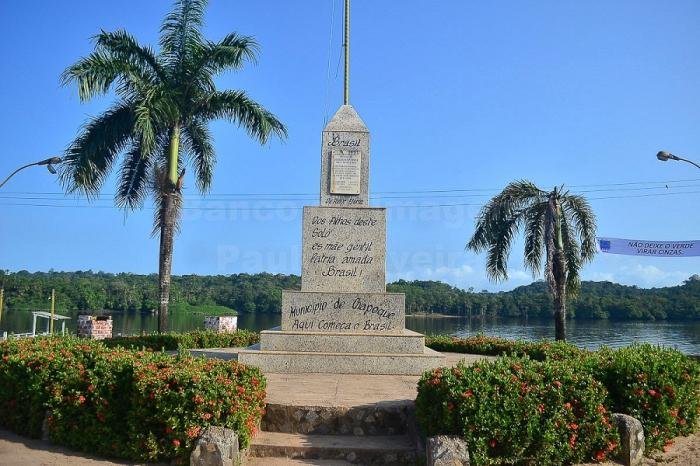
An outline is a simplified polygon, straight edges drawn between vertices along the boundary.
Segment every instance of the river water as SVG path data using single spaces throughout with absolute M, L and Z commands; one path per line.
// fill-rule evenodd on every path
M 604 345 L 615 347 L 625 346 L 635 342 L 647 342 L 676 348 L 687 354 L 700 355 L 700 322 L 623 322 L 601 321 L 568 321 L 567 326 L 567 340 L 577 346 L 594 349 Z M 484 318 L 407 316 L 406 327 L 424 334 L 451 334 L 459 336 L 482 334 L 512 339 L 533 340 L 554 338 L 553 320 L 547 319 L 500 319 Z M 114 334 L 128 335 L 155 331 L 157 327 L 156 315 L 136 313 L 114 313 Z M 0 331 L 19 333 L 31 331 L 32 313 L 27 311 L 7 311 L 2 317 Z M 238 319 L 239 328 L 257 331 L 280 325 L 280 314 L 258 314 L 242 313 Z M 170 324 L 173 331 L 183 332 L 203 327 L 203 315 L 199 313 L 177 313 L 171 315 Z M 69 332 L 76 333 L 77 312 L 71 313 L 62 313 L 71 317 L 66 327 Z M 37 324 L 40 330 L 45 329 L 46 319 Z

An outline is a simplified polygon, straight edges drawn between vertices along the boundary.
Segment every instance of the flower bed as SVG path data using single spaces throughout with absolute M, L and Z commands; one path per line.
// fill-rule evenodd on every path
M 419 382 L 416 406 L 418 419 L 428 435 L 447 434 L 463 435 L 469 446 L 470 458 L 477 464 L 563 464 L 593 459 L 602 460 L 617 448 L 619 438 L 615 428 L 610 421 L 606 390 L 600 382 L 573 365 L 556 361 L 539 362 L 519 357 L 504 357 L 492 363 L 482 362 L 468 367 L 462 364 L 450 369 L 440 368 L 425 373 Z
M 446 336 L 428 337 L 425 344 L 436 350 L 495 355 L 511 354 L 542 366 L 530 366 L 528 386 L 537 385 L 538 400 L 542 397 L 543 384 L 549 383 L 546 378 L 540 379 L 532 375 L 532 371 L 543 374 L 552 370 L 574 374 L 581 379 L 577 382 L 557 374 L 557 379 L 567 391 L 589 386 L 591 380 L 604 387 L 605 399 L 601 402 L 605 410 L 628 414 L 640 420 L 645 430 L 647 451 L 667 447 L 677 435 L 689 435 L 696 428 L 700 414 L 700 364 L 675 350 L 646 344 L 615 350 L 605 348 L 596 352 L 579 349 L 572 345 L 549 342 L 519 342 L 483 336 L 462 339 Z M 521 394 L 512 393 L 513 387 L 498 388 L 496 398 L 481 390 L 474 390 L 469 384 L 479 387 L 485 382 L 479 378 L 449 375 L 453 372 L 443 368 L 436 377 L 435 372 L 427 372 L 421 381 L 417 403 L 421 423 L 428 433 L 464 434 L 470 446 L 487 464 L 495 458 L 518 458 L 524 462 L 532 454 L 525 451 L 481 451 L 488 432 L 496 443 L 507 424 L 499 424 L 506 417 L 518 427 L 526 438 L 530 424 L 519 424 L 516 410 L 526 409 L 530 414 L 533 401 Z M 493 363 L 483 363 L 473 366 L 486 375 L 488 383 L 501 387 L 508 376 L 519 376 L 505 371 L 502 360 L 511 361 L 512 357 L 504 357 Z M 479 404 L 489 407 L 473 411 L 465 410 L 463 401 L 456 397 L 461 392 L 453 387 L 458 386 Z M 541 425 L 541 436 L 553 444 L 564 444 L 565 435 Z M 610 453 L 608 447 L 593 451 L 590 459 L 599 459 Z M 480 436 L 468 432 L 470 426 L 489 426 L 487 431 L 478 431 Z M 444 407 L 436 414 L 430 414 L 430 405 Z M 585 418 L 575 424 L 580 427 L 591 421 Z M 557 400 L 540 401 L 545 408 Z M 546 410 L 538 416 L 545 416 L 549 422 L 556 417 L 546 416 Z M 463 366 L 459 371 L 470 374 Z M 452 403 L 452 410 L 447 409 L 448 403 Z M 583 395 L 576 395 L 576 399 L 581 400 Z
M 171 459 L 186 461 L 200 431 L 211 424 L 235 429 L 243 447 L 248 444 L 264 412 L 265 380 L 258 369 L 231 362 L 176 356 L 118 348 L 110 349 L 101 343 L 70 338 L 38 338 L 22 340 L 11 340 L 0 344 L 0 425 L 25 436 L 40 437 L 46 412 L 50 439 L 56 443 L 87 452 L 139 461 L 155 461 Z
M 259 342 L 259 333 L 246 330 L 238 330 L 231 333 L 218 333 L 210 331 L 195 331 L 184 333 L 170 333 L 142 335 L 122 337 L 116 337 L 104 340 L 105 345 L 109 347 L 120 347 L 136 349 L 148 349 L 153 351 L 221 347 L 245 347 Z

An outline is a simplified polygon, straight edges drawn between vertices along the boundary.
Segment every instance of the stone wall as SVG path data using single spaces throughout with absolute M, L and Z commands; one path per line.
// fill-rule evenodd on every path
M 212 331 L 219 333 L 231 333 L 237 331 L 237 316 L 205 316 L 204 320 L 204 324 L 205 330 Z
M 104 316 L 78 315 L 77 333 L 78 337 L 100 340 L 112 337 L 113 322 L 111 316 Z

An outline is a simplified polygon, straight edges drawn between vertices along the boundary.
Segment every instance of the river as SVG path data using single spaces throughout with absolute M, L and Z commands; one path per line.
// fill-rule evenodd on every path
M 676 348 L 687 354 L 700 355 L 700 322 L 624 322 L 602 321 L 574 321 L 567 322 L 567 338 L 569 342 L 581 347 L 594 349 L 600 346 L 621 347 L 636 342 L 647 342 Z M 514 339 L 533 340 L 554 338 L 553 321 L 548 319 L 518 319 L 484 318 L 407 316 L 406 327 L 424 334 L 451 334 L 459 336 L 466 336 L 482 333 L 486 335 Z M 128 335 L 155 331 L 157 324 L 156 315 L 135 313 L 114 313 L 114 334 Z M 260 314 L 242 313 L 238 320 L 239 328 L 257 331 L 280 325 L 280 314 Z M 0 330 L 18 333 L 31 331 L 32 313 L 27 311 L 6 311 L 0 324 Z M 171 315 L 170 323 L 173 331 L 183 332 L 203 327 L 203 315 L 199 313 L 176 313 Z M 66 329 L 73 334 L 76 330 L 77 312 L 62 313 L 71 317 Z M 46 319 L 38 323 L 38 328 L 44 329 Z

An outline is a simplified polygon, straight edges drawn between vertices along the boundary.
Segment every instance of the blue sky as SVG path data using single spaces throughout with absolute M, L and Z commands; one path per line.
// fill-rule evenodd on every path
M 547 189 L 562 183 L 588 196 L 597 215 L 600 236 L 662 240 L 700 239 L 700 171 L 688 164 L 656 161 L 654 154 L 662 148 L 700 161 L 700 31 L 697 27 L 700 3 L 691 0 L 670 2 L 635 1 L 439 2 L 354 0 L 352 7 L 351 101 L 372 132 L 370 188 L 375 206 L 388 205 L 388 279 L 440 279 L 464 288 L 509 289 L 533 280 L 522 268 L 522 240 L 512 248 L 510 281 L 493 285 L 484 276 L 484 256 L 464 252 L 479 206 L 511 180 L 525 178 Z M 260 147 L 234 126 L 221 122 L 212 124 L 218 161 L 212 193 L 205 199 L 199 197 L 191 179 L 186 180 L 186 210 L 174 254 L 173 273 L 222 274 L 263 271 L 299 274 L 301 253 L 301 206 L 317 204 L 321 129 L 342 101 L 341 32 L 341 0 L 322 0 L 251 2 L 211 0 L 206 19 L 205 35 L 214 40 L 231 31 L 255 36 L 262 47 L 259 64 L 219 78 L 220 88 L 243 89 L 287 123 L 290 139 Z M 75 89 L 58 85 L 61 71 L 93 48 L 89 38 L 100 30 L 126 29 L 145 43 L 157 45 L 159 25 L 171 2 L 123 0 L 117 2 L 27 0 L 0 3 L 3 68 L 0 79 L 1 120 L 4 146 L 0 161 L 0 177 L 25 163 L 61 153 L 86 119 L 109 106 L 111 96 L 81 105 Z M 0 191 L 0 268 L 12 270 L 94 270 L 157 273 L 157 240 L 150 237 L 152 207 L 126 214 L 112 207 L 113 179 L 106 181 L 101 198 L 89 204 L 77 196 L 64 196 L 56 179 L 40 166 L 20 173 Z M 600 255 L 583 272 L 584 279 L 609 280 L 646 287 L 678 284 L 700 269 L 700 258 L 671 259 Z

